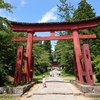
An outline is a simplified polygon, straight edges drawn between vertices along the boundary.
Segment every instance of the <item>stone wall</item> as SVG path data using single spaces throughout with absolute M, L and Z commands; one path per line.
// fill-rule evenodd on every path
M 33 82 L 31 83 L 23 86 L 11 87 L 0 87 L 0 94 L 15 94 L 22 95 L 23 94 L 31 88 L 35 83 Z
M 78 82 L 74 81 L 71 81 L 71 83 L 75 85 L 75 86 L 79 88 L 79 90 L 81 90 L 84 94 L 85 96 L 89 96 L 92 97 L 90 96 L 95 97 L 100 97 L 100 85 L 92 85 L 82 84 Z

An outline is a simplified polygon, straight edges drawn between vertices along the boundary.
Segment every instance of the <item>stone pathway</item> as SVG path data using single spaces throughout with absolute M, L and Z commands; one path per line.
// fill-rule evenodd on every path
M 73 85 L 70 83 L 68 83 L 64 82 L 62 78 L 55 76 L 57 77 L 50 77 L 46 80 L 47 86 L 46 88 L 43 88 L 42 84 L 39 84 L 34 86 L 29 90 L 31 91 L 29 91 L 22 96 L 19 100 L 91 100 L 91 99 L 84 97 L 82 92 L 77 89 L 79 88 L 77 88 Z

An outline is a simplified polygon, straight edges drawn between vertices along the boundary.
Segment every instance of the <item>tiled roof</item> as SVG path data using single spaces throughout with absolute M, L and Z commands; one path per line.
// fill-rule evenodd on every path
M 98 20 L 99 23 L 100 21 L 100 16 L 97 16 L 97 17 L 86 19 L 81 20 L 77 21 L 73 21 L 65 22 L 51 22 L 39 23 L 35 23 L 37 22 L 33 23 L 23 22 L 19 22 L 11 21 L 10 20 L 11 24 L 15 25 L 14 24 L 27 25 L 43 25 L 56 24 L 56 25 L 59 24 L 66 24 L 77 23 L 89 21 Z

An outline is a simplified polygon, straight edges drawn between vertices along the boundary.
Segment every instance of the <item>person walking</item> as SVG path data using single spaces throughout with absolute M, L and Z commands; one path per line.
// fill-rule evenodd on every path
M 52 77 L 52 71 L 50 71 L 50 77 Z
M 46 85 L 46 81 L 45 76 L 44 74 L 42 80 L 43 87 L 48 87 Z

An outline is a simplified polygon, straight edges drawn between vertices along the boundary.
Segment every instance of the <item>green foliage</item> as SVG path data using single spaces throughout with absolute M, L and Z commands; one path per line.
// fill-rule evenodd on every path
M 11 96 L 6 96 L 5 94 L 5 97 L 1 97 L 0 100 L 15 100 L 15 98 Z
M 60 0 L 60 4 L 58 5 L 57 6 L 59 13 L 58 14 L 61 19 L 62 20 L 66 21 L 70 21 L 71 20 L 71 16 L 74 10 L 74 6 L 71 5 L 71 3 L 67 3 L 67 0 Z
M 100 57 L 98 57 L 100 56 L 96 57 L 94 61 L 92 62 L 95 67 L 94 68 L 96 76 L 96 78 L 98 81 L 99 83 L 100 81 Z
M 14 72 L 10 73 L 11 69 L 13 72 L 13 68 L 15 64 L 15 52 L 16 48 L 14 48 L 14 43 L 11 42 L 11 39 L 13 35 L 12 32 L 9 27 L 10 23 L 6 18 L 0 16 L 0 86 L 4 85 L 5 84 L 7 79 L 6 78 L 5 76 L 9 74 L 9 73 L 12 74 L 14 74 L 12 73 Z M 12 10 L 11 10 L 13 7 L 11 4 L 7 3 L 3 0 L 0 0 L 0 9 L 5 10 L 9 12 L 12 12 Z
M 11 4 L 7 3 L 3 0 L 0 0 L 0 9 L 4 9 L 10 12 L 12 12 L 12 10 L 10 9 L 14 8 Z
M 41 74 L 35 75 L 34 76 L 33 80 L 38 83 L 41 83 L 42 82 L 42 78 L 44 74 L 46 78 L 49 77 L 49 73 L 51 72 L 48 71 L 46 72 Z
M 73 20 L 81 20 L 90 18 L 95 17 L 95 12 L 93 12 L 94 10 L 91 5 L 86 2 L 86 0 L 81 0 L 78 5 L 78 7 L 74 12 L 73 16 Z
M 1 30 L 4 31 L 10 32 L 8 30 L 8 24 L 10 24 L 8 20 L 6 18 L 0 17 L 0 32 Z
M 78 5 L 78 7 L 74 12 L 72 16 L 70 12 L 71 12 L 75 9 L 72 9 L 73 8 L 74 8 L 73 6 L 69 6 L 67 2 L 66 4 L 66 0 L 60 0 L 61 4 L 56 6 L 58 6 L 58 8 L 59 14 L 58 14 L 61 18 L 62 19 L 66 21 L 70 21 L 71 20 L 73 21 L 87 19 L 92 18 L 96 16 L 96 12 L 95 14 L 94 10 L 90 4 L 85 1 L 87 0 L 81 0 Z M 73 56 L 71 55 L 74 55 L 73 49 L 73 45 L 72 41 L 68 41 L 69 40 L 65 41 L 58 41 L 56 47 L 56 52 L 55 50 L 56 56 L 61 67 L 62 66 L 64 67 L 63 70 L 68 73 L 73 73 L 73 66 L 72 68 L 73 64 Z M 89 44 L 90 47 L 91 59 L 93 62 L 94 60 L 98 55 L 100 58 L 100 51 L 99 53 L 100 47 L 100 24 L 95 28 L 89 29 L 79 30 L 79 34 L 94 34 L 94 32 L 97 36 L 97 38 L 95 39 L 88 39 L 82 40 L 80 41 L 81 47 L 85 42 L 85 44 Z M 59 35 L 69 35 L 72 33 L 70 32 L 60 32 Z M 96 65 L 93 64 L 93 69 Z M 70 18 L 70 20 L 66 19 L 69 18 Z M 67 9 L 70 8 L 72 8 L 71 9 Z M 96 71 L 95 69 L 94 71 Z
M 62 70 L 61 73 L 61 77 L 65 80 L 63 81 L 70 82 L 70 80 L 75 80 L 75 76 L 71 74 L 69 74 L 67 73 L 66 75 L 66 72 Z
M 50 58 L 49 52 L 46 50 L 45 51 L 41 43 L 42 42 L 36 42 L 36 44 L 35 42 L 33 46 L 34 50 L 33 48 L 34 62 L 34 66 L 35 64 L 34 71 L 35 69 L 34 73 L 35 71 L 35 75 L 39 75 L 42 74 L 47 71 L 47 67 L 50 67 L 51 65 L 49 57 Z
M 14 37 L 14 33 L 10 30 L 8 28 L 8 30 L 10 34 L 9 34 L 5 31 L 0 31 L 0 79 L 1 83 L 0 81 L 0 87 L 1 85 L 5 85 L 8 83 L 6 82 L 7 80 L 5 76 L 8 75 L 14 75 L 15 63 L 17 62 L 15 62 L 17 50 L 17 46 L 21 44 L 20 43 L 14 42 L 11 41 L 12 37 Z M 19 34 L 21 33 L 17 34 L 17 35 L 21 35 Z
M 51 52 L 51 44 L 49 39 L 48 41 L 44 41 L 43 46 L 44 50 L 47 50 L 50 54 Z
M 0 32 L 1 30 L 9 32 L 8 29 L 8 28 L 10 24 L 10 22 L 6 19 L 8 18 L 2 17 L 0 15 Z M 0 9 L 5 10 L 9 12 L 12 12 L 12 8 L 16 8 L 14 7 L 10 4 L 5 2 L 4 0 L 0 0 Z
M 100 24 L 97 24 L 99 25 L 95 28 L 82 30 L 79 31 L 80 34 L 91 34 L 95 33 L 97 37 L 96 39 L 89 39 L 81 40 L 81 45 L 85 43 L 85 44 L 89 44 L 91 56 L 91 59 L 94 63 L 96 59 L 97 61 L 97 56 L 99 56 L 100 58 L 100 51 L 99 53 L 100 47 Z M 78 9 L 76 10 L 75 11 L 73 15 L 73 20 L 80 20 L 92 18 L 96 16 L 96 12 L 95 14 L 94 10 L 91 5 L 86 2 L 86 0 L 81 0 L 79 4 L 78 5 Z M 99 68 L 96 66 L 99 66 L 97 63 L 95 64 L 93 64 L 93 69 L 95 74 L 96 72 L 96 76 L 97 78 L 99 74 L 99 70 L 97 74 L 96 70 Z
M 73 74 L 74 73 L 73 64 L 73 55 L 72 57 L 73 53 L 73 48 L 72 41 L 67 41 L 63 40 L 65 41 L 61 40 L 63 41 L 57 41 L 57 44 L 55 48 L 55 53 L 57 60 L 59 64 L 59 65 L 63 67 L 63 70 L 64 72 Z M 59 13 L 57 14 L 60 16 L 61 20 L 67 21 L 71 21 L 73 19 L 71 18 L 74 10 L 74 6 L 70 3 L 69 4 L 67 0 L 60 0 L 60 4 L 58 5 L 57 5 Z M 60 32 L 57 34 L 61 36 L 62 34 L 63 36 L 66 35 L 71 34 L 67 31 L 68 32 L 64 31 L 66 32 Z
M 5 75 L 6 76 L 8 72 L 7 69 L 3 68 L 0 64 L 0 86 L 3 86 L 5 81 L 6 81 Z
M 61 41 L 57 41 L 57 45 L 55 47 L 55 52 L 57 60 L 59 64 L 59 65 L 63 67 L 64 72 L 72 74 L 74 73 L 73 64 L 73 48 L 72 41 L 68 41 L 62 40 Z M 62 35 L 68 35 L 65 33 L 59 33 Z
M 53 58 L 51 52 L 51 46 L 52 48 L 50 40 L 47 41 L 44 41 L 43 46 L 44 50 L 45 50 L 49 53 L 50 59 L 51 64 L 53 60 Z
M 100 98 L 95 98 L 92 100 L 100 100 Z

